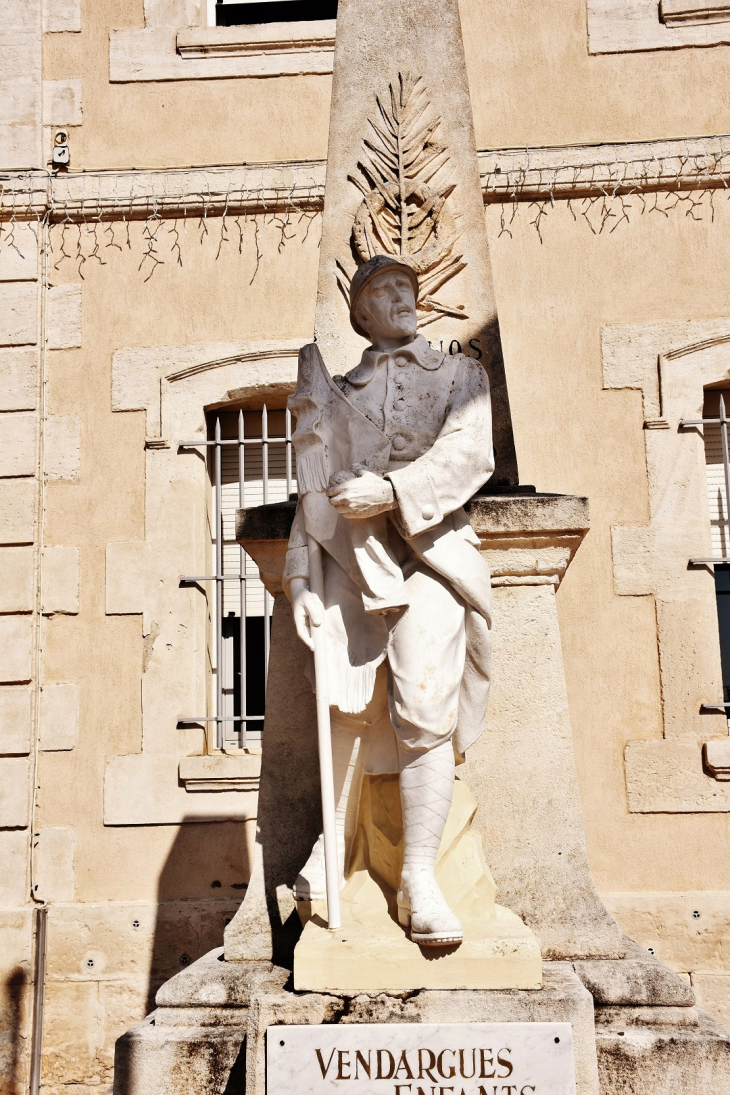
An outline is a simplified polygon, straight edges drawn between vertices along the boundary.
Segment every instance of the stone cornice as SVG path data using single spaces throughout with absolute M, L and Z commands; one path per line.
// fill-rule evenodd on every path
M 543 585 L 558 586 L 569 564 L 590 527 L 589 507 L 587 498 L 565 495 L 527 494 L 474 496 L 465 507 L 491 569 L 493 586 Z M 296 504 L 290 501 L 237 511 L 236 535 L 239 542 L 257 563 L 263 583 L 272 595 L 282 592 L 282 576 L 288 540 Z
M 244 214 L 317 211 L 322 209 L 326 163 L 322 160 L 296 162 L 140 170 L 91 171 L 51 174 L 44 171 L 4 172 L 0 174 L 0 219 L 66 221 L 71 222 L 235 215 Z M 730 135 L 643 142 L 514 149 L 485 150 L 478 153 L 485 204 L 562 200 L 636 193 L 699 191 L 730 188 Z
M 335 20 L 326 20 L 319 22 L 299 22 L 227 27 L 189 28 L 178 31 L 176 40 L 177 52 L 182 58 L 199 59 L 214 57 L 281 57 L 288 54 L 325 53 L 334 54 Z
M 485 203 L 513 201 L 524 202 L 665 191 L 695 191 L 728 187 L 730 183 L 730 135 L 717 135 L 653 141 L 483 151 L 479 153 L 481 177 Z

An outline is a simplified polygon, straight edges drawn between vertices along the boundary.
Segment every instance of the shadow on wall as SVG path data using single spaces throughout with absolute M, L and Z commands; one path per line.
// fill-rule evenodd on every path
M 147 1015 L 154 1009 L 157 990 L 168 979 L 212 949 L 222 946 L 224 929 L 235 913 L 244 897 L 250 875 L 250 848 L 247 836 L 255 826 L 255 820 L 202 823 L 196 818 L 186 818 L 179 827 L 159 878 L 156 916 L 151 952 L 146 1005 Z
M 27 971 L 20 967 L 16 967 L 7 976 L 4 988 L 3 1014 L 0 1027 L 0 1092 L 4 1095 L 13 1095 L 25 1089 L 25 1083 L 21 1083 L 22 1056 L 21 1031 L 23 1000 L 29 980 Z

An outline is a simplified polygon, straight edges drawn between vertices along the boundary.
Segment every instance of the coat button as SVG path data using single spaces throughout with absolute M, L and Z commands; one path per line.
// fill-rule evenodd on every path
M 400 452 L 405 449 L 407 443 L 405 437 L 398 435 L 393 438 L 392 445 L 395 450 Z
M 403 411 L 406 407 L 406 402 L 404 398 L 399 398 L 394 401 L 394 409 L 398 411 Z
M 408 358 L 403 355 L 399 355 L 395 356 L 394 360 L 396 365 L 400 366 L 404 366 L 408 363 Z
M 425 505 L 422 509 L 422 520 L 429 521 L 433 519 L 435 515 L 435 511 L 433 506 L 429 505 Z

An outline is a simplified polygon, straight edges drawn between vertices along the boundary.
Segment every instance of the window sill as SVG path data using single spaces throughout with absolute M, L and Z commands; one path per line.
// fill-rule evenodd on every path
M 179 765 L 179 777 L 187 792 L 238 791 L 258 790 L 261 762 L 261 755 L 242 752 L 237 755 L 218 754 L 202 756 L 193 756 L 181 758 Z
M 711 3 L 704 0 L 661 0 L 660 15 L 663 22 L 669 27 L 693 26 L 720 23 L 730 21 L 730 3 L 725 0 L 715 0 Z
M 704 743 L 703 753 L 704 765 L 708 772 L 715 780 L 723 782 L 730 782 L 730 739 L 711 740 Z
M 698 0 L 664 0 L 661 10 L 656 0 L 587 0 L 589 53 L 593 54 L 630 52 L 710 46 L 730 43 L 730 17 L 721 15 L 725 0 L 701 4 Z
M 279 23 L 230 27 L 200 28 L 190 28 L 179 31 L 177 35 L 177 51 L 184 59 L 200 59 L 208 57 L 247 57 L 256 56 L 278 57 L 286 55 L 308 53 L 333 53 L 336 20 L 311 22 Z
M 248 77 L 256 78 L 286 75 L 327 74 L 332 73 L 336 20 L 278 23 L 233 27 L 168 29 L 164 27 L 112 31 L 110 35 L 110 82 L 130 82 Z

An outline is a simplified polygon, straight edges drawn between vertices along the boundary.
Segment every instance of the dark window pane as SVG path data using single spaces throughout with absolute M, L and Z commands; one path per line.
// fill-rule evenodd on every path
M 722 671 L 724 702 L 730 702 L 730 565 L 715 565 L 715 579 Z
M 251 715 L 263 715 L 265 711 L 265 684 L 266 676 L 264 632 L 266 619 L 262 616 L 246 618 L 246 714 Z M 237 616 L 223 617 L 222 623 L 224 640 L 232 637 L 234 646 L 233 655 L 234 677 L 234 715 L 241 716 L 240 635 L 240 620 Z M 248 731 L 263 731 L 263 723 L 259 721 L 252 721 L 247 724 Z
M 230 26 L 276 22 L 302 21 L 334 19 L 337 13 L 337 0 L 278 0 L 268 3 L 250 3 L 218 4 L 216 8 L 216 21 L 218 26 Z

